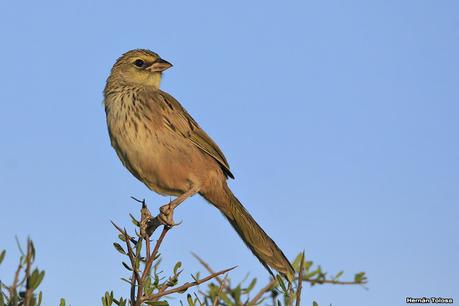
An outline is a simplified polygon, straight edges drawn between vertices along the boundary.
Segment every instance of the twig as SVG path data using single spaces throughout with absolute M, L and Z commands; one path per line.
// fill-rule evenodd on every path
M 274 285 L 275 287 L 276 281 L 277 280 L 273 278 L 268 284 L 259 291 L 253 299 L 249 301 L 247 305 L 255 305 L 263 296 L 267 291 L 271 290 Z
M 277 300 L 277 293 L 276 295 L 274 291 L 272 291 L 272 305 L 278 305 Z
M 150 259 L 150 250 L 151 252 L 150 240 L 148 236 L 146 240 L 145 238 L 146 242 L 146 261 L 147 263 Z
M 142 204 L 145 205 L 145 199 L 141 200 L 136 198 L 137 197 L 131 196 L 131 200 L 132 199 L 137 202 Z
M 220 284 L 219 289 L 213 303 L 213 306 L 217 306 L 218 305 L 219 297 L 222 292 L 222 290 L 227 279 L 228 274 L 225 274 L 225 276 L 222 283 Z
M 178 287 L 173 289 L 167 290 L 163 292 L 142 297 L 140 302 L 151 301 L 156 301 L 163 296 L 179 292 L 185 292 L 188 288 L 199 285 L 213 278 L 217 277 L 217 276 L 228 272 L 232 270 L 238 266 L 236 266 L 231 268 L 220 271 L 212 274 L 204 278 L 190 283 L 188 282 Z
M 158 252 L 160 246 L 165 236 L 170 229 L 170 227 L 166 226 L 164 226 L 160 236 L 158 239 L 153 251 L 149 259 L 146 263 L 145 268 L 142 275 L 142 280 L 144 280 L 149 273 L 151 269 L 151 266 Z
M 307 279 L 303 279 L 304 282 L 308 282 L 312 284 L 325 284 L 344 285 L 362 285 L 367 284 L 367 282 L 366 280 L 361 282 L 349 281 L 345 281 L 327 280 L 317 280 Z
M 124 229 L 123 233 L 126 244 L 128 250 L 128 254 L 131 264 L 133 272 L 132 277 L 132 281 L 130 291 L 131 305 L 135 305 L 136 298 L 135 297 L 135 291 L 136 281 L 139 289 L 141 286 L 141 284 L 138 271 L 136 265 L 131 245 L 130 244 L 130 237 L 127 233 L 126 229 Z
M 141 281 L 137 270 L 131 245 L 130 244 L 131 238 L 127 233 L 126 229 L 123 230 L 112 221 L 111 220 L 112 225 L 123 235 L 128 250 L 127 254 L 130 260 L 132 268 L 133 273 L 132 274 L 132 279 L 130 291 L 130 295 L 131 305 L 133 306 L 137 304 L 136 301 L 135 290 L 136 284 L 137 282 L 138 288 L 142 287 L 140 281 Z
M 294 294 L 292 286 L 292 282 L 289 282 L 288 290 L 289 294 L 289 306 L 293 306 L 293 296 Z
M 301 278 L 303 282 L 307 282 L 313 284 L 318 283 L 322 284 L 324 283 L 328 284 L 345 285 L 362 285 L 367 283 L 367 281 L 360 282 L 350 281 L 345 281 L 327 280 L 317 281 L 309 279 L 303 279 L 303 274 L 299 274 L 301 275 L 295 279 L 299 281 L 298 287 L 298 291 L 302 291 L 302 282 L 298 280 L 301 280 Z M 276 283 L 276 279 L 273 279 L 255 295 L 255 297 L 250 300 L 247 304 L 248 305 L 255 305 L 263 296 L 263 295 L 274 287 Z M 297 305 L 301 305 L 298 302 L 298 296 L 297 299 Z M 300 271 L 304 272 L 303 270 Z M 303 260 L 304 262 L 304 257 Z
M 155 259 L 158 252 L 160 246 L 165 236 L 169 230 L 170 228 L 166 226 L 164 226 L 161 234 L 159 238 L 158 239 L 153 251 L 149 257 L 148 261 L 146 261 L 145 267 L 141 277 L 138 280 L 137 303 L 136 305 L 139 306 L 142 304 L 143 298 L 143 285 L 146 278 L 150 273 L 152 264 Z
M 18 268 L 17 269 L 15 273 L 15 276 L 12 284 L 9 289 L 11 297 L 16 296 L 16 292 L 19 281 L 19 277 L 20 271 L 21 271 L 23 266 L 22 263 L 22 256 L 19 260 Z
M 152 218 L 144 200 L 140 200 L 132 197 L 135 201 L 142 203 L 141 216 L 142 214 L 141 225 L 141 233 L 140 237 L 143 237 L 146 241 L 146 246 L 145 267 L 140 277 L 139 272 L 136 266 L 136 260 L 130 242 L 131 238 L 127 233 L 126 229 L 122 229 L 112 221 L 111 222 L 114 226 L 124 237 L 128 250 L 128 254 L 133 270 L 132 280 L 130 293 L 131 301 L 131 305 L 139 306 L 142 302 L 143 290 L 143 285 L 147 277 L 150 273 L 152 265 L 155 260 L 161 244 L 170 227 L 164 226 L 161 234 L 152 252 L 150 253 L 151 247 L 149 238 L 151 235 L 161 223 L 159 220 L 159 215 L 154 218 Z M 137 284 L 137 297 L 135 293 L 135 287 Z M 140 261 L 140 258 L 136 259 Z
M 132 280 L 130 284 L 131 284 L 130 293 L 130 298 L 131 302 L 130 305 L 135 305 L 135 296 L 136 278 L 135 274 L 136 275 L 135 271 L 132 272 L 132 276 L 131 278 Z
M 33 258 L 32 249 L 32 242 L 29 237 L 27 243 L 26 265 L 25 273 L 26 285 L 26 290 L 24 300 L 24 304 L 25 306 L 29 306 L 32 295 L 33 290 L 30 286 L 30 271 Z
M 210 267 L 211 266 L 196 254 L 197 253 L 191 252 L 192 256 L 196 258 L 203 267 L 210 273 L 215 273 L 215 271 Z M 217 276 L 216 278 L 215 278 L 220 285 L 220 286 L 224 286 L 227 291 L 230 292 L 231 290 L 232 289 L 228 287 L 227 283 Z
M 192 252 L 191 252 L 193 256 L 194 257 L 198 260 L 201 265 L 203 265 L 206 270 L 211 274 L 215 272 L 210 266 L 210 265 L 197 255 L 196 253 Z M 224 280 L 223 280 L 219 277 L 214 278 L 216 279 L 220 286 L 224 286 L 223 287 L 228 294 L 232 294 L 232 290 L 230 286 L 226 280 L 226 276 Z M 236 305 L 238 306 L 242 305 L 240 302 Z M 203 294 L 204 296 L 206 295 L 204 294 Z
M 125 234 L 123 230 L 112 221 L 110 221 L 115 228 L 124 236 L 124 234 Z M 128 238 L 130 238 L 129 236 Z
M 302 286 L 303 273 L 304 265 L 304 259 L 305 253 L 303 250 L 302 254 L 300 266 L 299 277 L 298 282 L 298 286 L 296 296 L 297 297 L 296 302 L 296 306 L 300 306 Z
M 18 248 L 22 256 L 25 256 L 25 254 L 21 246 L 21 244 L 18 237 L 16 236 L 15 235 L 15 240 Z

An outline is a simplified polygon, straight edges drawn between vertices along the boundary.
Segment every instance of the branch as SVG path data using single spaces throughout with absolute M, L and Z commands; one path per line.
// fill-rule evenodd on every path
M 143 282 L 148 275 L 149 275 L 153 261 L 154 261 L 157 254 L 160 246 L 165 236 L 169 230 L 170 228 L 164 225 L 163 230 L 159 238 L 158 239 L 153 251 L 150 256 L 148 261 L 146 263 L 144 271 L 143 271 L 141 279 L 142 279 Z M 137 297 L 140 298 L 140 296 Z
M 30 285 L 30 272 L 31 266 L 33 259 L 33 249 L 32 242 L 29 237 L 27 243 L 26 265 L 25 273 L 26 283 L 26 290 L 24 300 L 24 305 L 29 305 L 32 295 L 33 290 Z
M 361 282 L 349 281 L 345 281 L 327 280 L 317 280 L 303 279 L 304 282 L 308 282 L 312 284 L 325 284 L 344 285 L 362 285 L 367 284 L 367 282 L 366 280 Z
M 259 291 L 253 299 L 248 302 L 248 305 L 256 305 L 257 302 L 262 298 L 265 293 L 273 288 L 276 284 L 276 279 L 273 278 L 268 284 Z
M 300 276 L 295 278 L 295 280 L 300 282 L 298 284 L 298 290 L 300 293 L 297 292 L 297 304 L 295 305 L 300 305 L 298 301 L 298 294 L 301 294 L 302 286 L 302 282 L 307 282 L 311 284 L 323 284 L 346 285 L 363 285 L 368 282 L 365 280 L 360 282 L 352 281 L 348 281 L 326 280 L 320 280 L 304 279 L 302 273 L 304 269 L 300 267 L 301 271 Z M 272 279 L 269 283 L 258 292 L 246 305 L 254 305 L 262 299 L 266 292 L 271 290 L 275 287 L 277 282 L 276 279 Z M 301 263 L 301 267 L 303 267 L 303 262 L 304 256 Z
M 236 266 L 231 268 L 220 271 L 212 274 L 204 278 L 190 283 L 186 283 L 179 287 L 155 294 L 149 295 L 150 296 L 145 296 L 140 299 L 141 302 L 150 301 L 156 301 L 163 296 L 179 292 L 182 293 L 184 292 L 191 287 L 193 287 L 201 284 L 220 275 L 228 272 L 232 270 L 238 266 Z
M 218 305 L 219 297 L 221 293 L 227 278 L 228 274 L 225 274 L 225 276 L 222 283 L 221 283 L 218 291 L 213 303 L 213 306 L 217 306 Z
M 19 260 L 18 268 L 17 269 L 15 273 L 14 279 L 12 284 L 9 288 L 11 298 L 12 297 L 16 295 L 16 292 L 19 281 L 19 275 L 22 268 L 23 267 L 22 262 L 22 256 Z
M 297 295 L 296 306 L 300 306 L 301 305 L 300 302 L 301 298 L 302 284 L 304 282 L 300 281 L 303 279 L 304 261 L 305 252 L 303 250 L 302 254 L 300 266 L 298 282 Z
M 199 262 L 200 264 L 204 266 L 204 267 L 208 272 L 212 274 L 216 272 L 210 267 L 211 266 L 196 254 L 197 253 L 191 252 L 192 256 L 196 258 Z M 231 289 L 226 282 L 217 276 L 215 278 L 220 285 L 221 286 L 223 286 L 227 292 L 231 292 Z M 226 277 L 225 278 L 226 280 Z
M 140 229 L 140 235 L 145 239 L 146 243 L 146 260 L 145 267 L 140 280 L 137 295 L 137 303 L 139 306 L 142 302 L 143 289 L 143 285 L 146 279 L 150 274 L 152 265 L 158 253 L 161 244 L 168 231 L 171 229 L 164 224 L 163 229 L 158 239 L 152 252 L 150 254 L 150 237 L 158 227 L 162 224 L 159 218 L 160 214 L 153 218 L 147 206 L 143 200 L 142 202 L 141 214 Z
M 132 305 L 134 305 L 135 297 L 135 291 L 136 281 L 139 289 L 140 287 L 141 289 L 141 282 L 134 257 L 132 248 L 130 244 L 130 238 L 125 228 L 123 232 L 128 251 L 128 255 L 131 263 L 133 274 L 130 292 L 130 296 Z

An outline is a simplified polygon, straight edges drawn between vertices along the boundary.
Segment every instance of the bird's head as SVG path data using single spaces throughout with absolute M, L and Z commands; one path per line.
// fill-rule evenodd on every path
M 143 49 L 136 49 L 127 52 L 120 57 L 113 66 L 108 82 L 120 82 L 125 84 L 136 85 L 152 86 L 159 89 L 162 73 L 162 72 L 171 67 L 172 67 L 172 64 L 164 60 L 157 54 L 149 50 Z

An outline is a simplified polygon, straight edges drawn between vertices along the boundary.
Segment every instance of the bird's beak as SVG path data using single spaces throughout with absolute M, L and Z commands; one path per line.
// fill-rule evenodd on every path
M 173 66 L 172 64 L 167 61 L 160 58 L 158 58 L 151 66 L 146 69 L 150 70 L 152 72 L 160 72 L 164 71 L 169 68 Z

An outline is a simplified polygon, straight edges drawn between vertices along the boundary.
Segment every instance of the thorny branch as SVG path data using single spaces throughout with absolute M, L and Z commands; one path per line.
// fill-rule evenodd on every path
M 151 285 L 151 271 L 153 264 L 158 257 L 160 247 L 166 235 L 171 228 L 160 221 L 161 212 L 153 218 L 144 200 L 132 199 L 142 203 L 140 223 L 131 215 L 133 222 L 140 228 L 140 233 L 137 233 L 138 238 L 137 240 L 129 235 L 126 229 L 122 229 L 112 221 L 113 226 L 119 231 L 120 237 L 125 243 L 127 250 L 119 249 L 119 245 L 114 246 L 121 252 L 129 257 L 130 266 L 123 264 L 127 269 L 132 270 L 132 275 L 129 281 L 131 286 L 130 295 L 130 305 L 140 306 L 144 303 L 149 302 L 156 302 L 162 297 L 176 293 L 182 293 L 191 287 L 197 286 L 230 271 L 236 267 L 234 267 L 217 272 L 213 272 L 203 279 L 197 279 L 193 282 L 188 282 L 174 288 L 175 284 L 173 278 L 178 276 L 181 272 L 176 273 L 174 268 L 174 277 L 169 278 L 169 281 L 157 286 L 155 293 L 145 294 L 145 288 L 148 280 Z M 150 236 L 163 224 L 163 229 L 151 252 Z M 145 256 L 141 257 L 141 244 L 145 241 L 145 250 L 144 252 Z M 143 271 L 140 271 L 140 262 L 144 263 Z
M 220 284 L 220 287 L 219 288 L 216 296 L 213 303 L 213 306 L 217 306 L 218 305 L 219 297 L 221 293 L 225 283 L 227 279 L 228 274 L 225 274 L 225 276 L 223 280 Z M 217 276 L 216 278 L 218 278 Z
M 296 299 L 296 306 L 300 306 L 302 286 L 302 281 L 298 281 L 298 285 Z M 305 252 L 303 251 L 302 253 L 300 266 L 299 275 L 299 280 L 301 280 L 303 279 L 304 265 L 304 260 Z
M 214 271 L 210 266 L 209 264 L 196 254 L 197 253 L 191 252 L 192 256 L 196 258 L 201 265 L 210 273 L 214 273 Z M 217 276 L 215 279 L 216 279 L 220 286 L 224 288 L 226 292 L 230 293 L 231 291 L 231 289 L 228 284 L 226 280 L 226 276 L 223 280 Z
M 300 261 L 297 274 L 294 278 L 294 280 L 297 285 L 295 292 L 291 283 L 283 294 L 287 294 L 288 300 L 288 305 L 293 305 L 293 302 L 296 300 L 295 306 L 301 305 L 301 294 L 304 281 L 313 285 L 320 284 L 351 285 L 360 285 L 362 286 L 367 283 L 367 279 L 363 278 L 362 280 L 346 281 L 342 281 L 335 279 L 315 279 L 305 276 L 307 270 L 305 266 L 306 260 L 305 262 L 304 251 L 299 256 Z M 272 278 L 266 285 L 259 290 L 253 298 L 244 302 L 238 303 L 235 301 L 237 305 L 243 305 L 250 306 L 257 305 L 267 298 L 267 293 L 272 291 L 273 305 L 277 305 L 277 298 L 279 287 L 278 279 Z M 219 292 L 223 289 L 231 295 L 234 290 L 226 279 L 223 280 L 217 277 L 215 279 L 219 285 Z M 211 273 L 215 272 L 214 271 L 209 264 L 196 254 L 192 252 L 192 254 L 205 269 Z M 208 296 L 208 293 L 199 291 L 204 297 Z
M 211 274 L 204 278 L 193 282 L 189 283 L 188 282 L 178 287 L 173 289 L 167 290 L 163 292 L 144 297 L 141 301 L 155 301 L 161 297 L 167 295 L 174 293 L 180 292 L 181 293 L 187 290 L 188 288 L 199 285 L 212 279 L 220 275 L 228 272 L 236 268 L 237 266 L 230 268 Z

